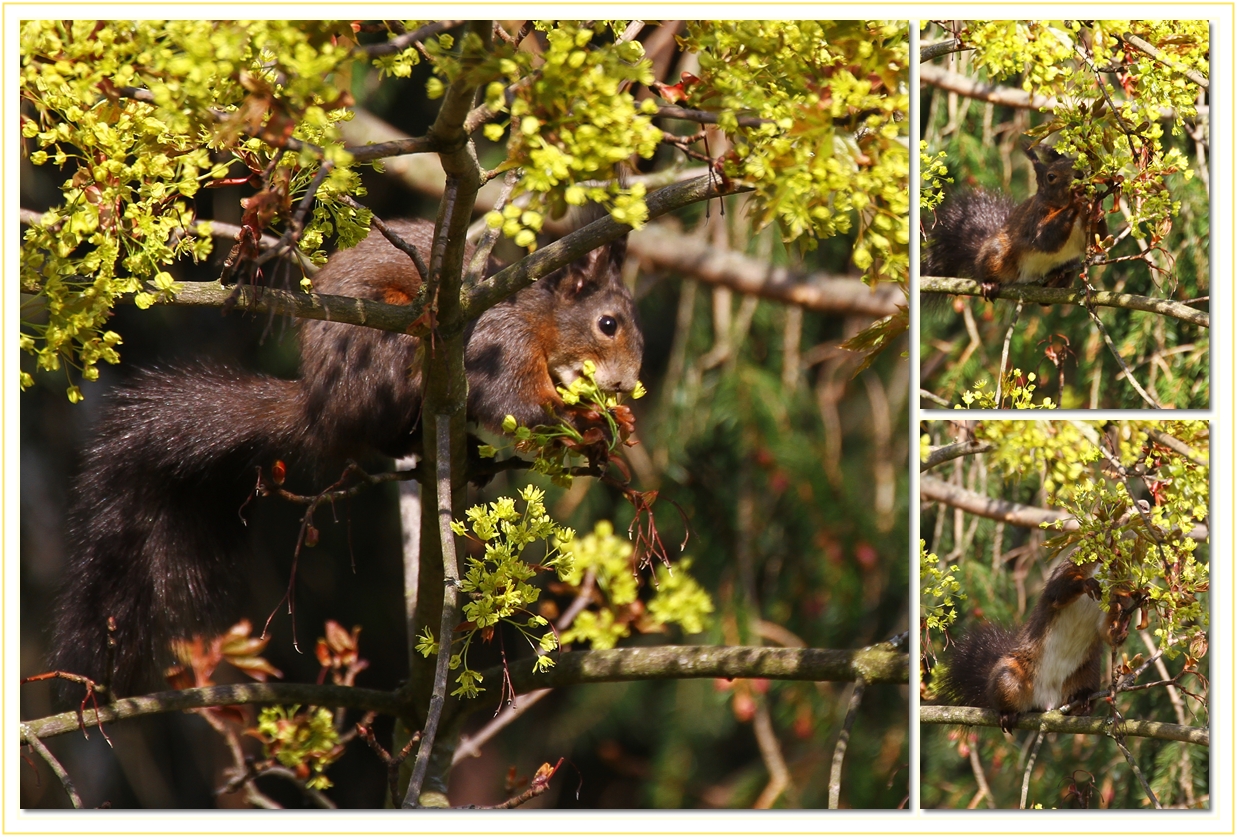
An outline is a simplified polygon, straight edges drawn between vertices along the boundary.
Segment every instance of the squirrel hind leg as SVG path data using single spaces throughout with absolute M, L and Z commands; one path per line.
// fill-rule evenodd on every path
M 1000 713 L 1000 726 L 1003 731 L 1011 733 L 1020 713 L 1030 708 L 1032 702 L 1031 685 L 1033 681 L 1033 673 L 1030 665 L 1015 652 L 1001 657 L 993 668 L 988 681 L 987 698 L 990 705 Z

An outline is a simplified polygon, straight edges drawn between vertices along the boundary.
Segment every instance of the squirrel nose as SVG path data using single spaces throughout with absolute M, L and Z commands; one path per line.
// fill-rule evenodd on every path
M 598 385 L 604 390 L 626 394 L 631 392 L 635 389 L 638 379 L 638 370 L 624 369 L 610 369 L 602 368 L 597 371 L 595 378 Z

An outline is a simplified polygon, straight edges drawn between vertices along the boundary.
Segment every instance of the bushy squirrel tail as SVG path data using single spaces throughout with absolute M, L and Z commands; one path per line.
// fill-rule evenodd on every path
M 277 456 L 311 455 L 305 428 L 299 382 L 201 364 L 178 368 L 147 370 L 112 395 L 75 483 L 68 521 L 68 564 L 57 607 L 53 667 L 109 683 L 117 695 L 150 685 L 151 672 L 168 660 L 168 639 L 217 632 L 227 614 L 228 592 L 238 587 L 231 578 L 243 553 L 246 505 L 258 481 L 259 467 L 269 467 Z M 115 621 L 114 647 L 109 651 L 108 617 Z
M 954 646 L 952 651 L 945 661 L 945 666 L 934 679 L 934 690 L 942 703 L 957 705 L 983 707 L 989 707 L 988 680 L 999 659 L 1012 650 L 1016 639 L 1016 631 L 993 623 L 981 623 L 968 630 Z
M 932 214 L 921 258 L 921 275 L 951 277 L 976 278 L 976 258 L 983 243 L 1003 227 L 1015 204 L 1008 196 L 981 190 L 963 190 L 950 195 Z

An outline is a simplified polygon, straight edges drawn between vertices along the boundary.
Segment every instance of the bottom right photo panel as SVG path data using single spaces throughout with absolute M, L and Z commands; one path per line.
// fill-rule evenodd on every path
M 1210 430 L 1207 421 L 942 420 L 922 422 L 920 455 L 921 805 L 924 809 L 1209 809 L 1209 620 Z

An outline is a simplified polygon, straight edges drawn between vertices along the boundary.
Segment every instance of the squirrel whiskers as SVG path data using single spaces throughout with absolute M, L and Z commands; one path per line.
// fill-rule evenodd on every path
M 1029 148 L 1026 152 L 1036 172 L 1037 193 L 1020 204 L 1005 196 L 981 190 L 955 192 L 936 211 L 923 252 L 921 271 L 922 275 L 972 278 L 981 283 L 985 297 L 991 300 L 1002 285 L 1031 283 L 1055 287 L 1069 287 L 1087 252 L 1090 202 L 1073 188 L 1076 173 L 1072 161 L 1050 148 L 1042 148 L 1038 155 Z M 1106 226 L 1101 219 L 1096 232 L 1106 237 Z
M 69 562 L 56 609 L 53 666 L 109 683 L 118 695 L 154 683 L 157 666 L 168 657 L 168 640 L 222 630 L 245 550 L 247 506 L 262 477 L 277 460 L 319 466 L 375 451 L 393 457 L 406 455 L 418 445 L 421 404 L 421 342 L 412 336 L 339 323 L 312 321 L 301 326 L 302 378 L 291 381 L 210 364 L 142 371 L 110 397 L 75 484 L 68 519 Z M 537 282 L 490 309 L 469 327 L 465 356 L 469 418 L 497 431 L 508 413 L 527 426 L 546 422 L 563 406 L 554 385 L 569 382 L 592 359 L 601 387 L 627 393 L 636 386 L 643 348 L 633 300 L 619 278 L 626 242 L 620 240 Z M 415 298 L 422 280 L 411 260 L 375 231 L 354 248 L 336 254 L 314 279 L 317 291 L 404 304 Z M 425 250 L 431 244 L 433 224 L 408 221 L 389 224 L 402 238 Z

